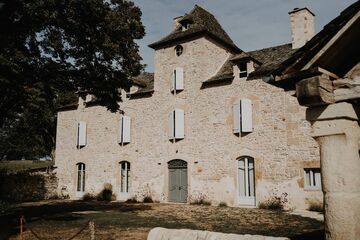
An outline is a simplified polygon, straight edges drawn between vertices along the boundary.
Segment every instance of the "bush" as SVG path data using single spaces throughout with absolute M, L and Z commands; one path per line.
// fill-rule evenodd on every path
M 284 210 L 284 204 L 287 203 L 287 193 L 282 193 L 280 197 L 275 195 L 272 196 L 268 199 L 263 202 L 260 203 L 259 206 L 260 209 L 279 210 Z
M 112 201 L 116 199 L 116 197 L 113 193 L 112 189 L 112 185 L 108 183 L 106 183 L 105 185 L 104 183 L 104 188 L 97 196 L 97 200 L 100 201 Z
M 136 197 L 132 197 L 132 198 L 126 200 L 125 203 L 139 203 L 139 202 Z
M 145 196 L 143 200 L 143 203 L 153 203 L 154 202 L 151 196 Z
M 211 202 L 205 199 L 201 198 L 202 199 L 197 199 L 191 202 L 190 204 L 193 205 L 204 205 L 208 206 L 211 205 Z
M 226 202 L 220 202 L 218 206 L 221 207 L 227 207 L 228 206 Z
M 324 208 L 322 203 L 318 201 L 311 201 L 309 204 L 308 210 L 310 211 L 317 212 L 324 212 Z
M 90 193 L 85 193 L 82 198 L 83 201 L 89 201 L 97 199 L 96 198 L 96 196 Z

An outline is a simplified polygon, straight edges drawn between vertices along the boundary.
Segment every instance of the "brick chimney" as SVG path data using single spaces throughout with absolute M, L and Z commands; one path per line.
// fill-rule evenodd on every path
M 315 34 L 315 24 L 314 22 L 315 14 L 311 12 L 308 8 L 304 7 L 305 8 L 296 8 L 289 12 L 291 26 L 292 42 L 292 48 L 295 49 L 299 48 L 306 44 L 306 42 L 310 40 Z

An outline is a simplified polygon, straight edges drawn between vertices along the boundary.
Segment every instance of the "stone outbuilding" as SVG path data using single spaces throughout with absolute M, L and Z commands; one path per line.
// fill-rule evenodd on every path
M 223 29 L 214 16 L 196 4 L 189 13 L 174 19 L 174 29 L 170 34 L 149 46 L 155 50 L 155 73 L 145 73 L 133 79 L 133 87 L 122 91 L 126 97 L 120 104 L 122 113 L 113 114 L 97 104 L 93 96 L 80 97 L 78 103 L 66 106 L 58 111 L 56 151 L 56 163 L 59 180 L 59 191 L 73 199 L 80 198 L 86 193 L 96 194 L 101 191 L 105 183 L 111 183 L 119 201 L 135 197 L 141 201 L 145 196 L 161 202 L 191 202 L 199 200 L 207 200 L 214 204 L 224 202 L 232 206 L 257 206 L 277 197 L 288 207 L 304 209 L 315 203 L 322 203 L 319 144 L 310 136 L 311 126 L 306 119 L 305 108 L 299 105 L 292 89 L 284 89 L 267 83 L 272 81 L 271 74 L 302 45 L 310 38 L 299 39 L 299 32 L 304 24 L 295 24 L 296 21 L 304 21 L 304 15 L 308 16 L 306 23 L 309 29 L 313 28 L 313 14 L 307 8 L 297 9 L 289 13 L 292 21 L 293 43 L 247 52 L 238 48 Z

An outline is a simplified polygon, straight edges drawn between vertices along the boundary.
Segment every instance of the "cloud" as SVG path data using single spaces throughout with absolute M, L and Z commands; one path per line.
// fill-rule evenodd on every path
M 324 25 L 340 14 L 341 11 L 351 4 L 355 2 L 354 0 L 315 0 L 259 0 L 255 1 L 251 0 L 153 0 L 134 0 L 135 4 L 141 8 L 143 15 L 142 20 L 146 30 L 146 35 L 143 39 L 138 41 L 140 48 L 140 53 L 143 58 L 143 63 L 147 64 L 146 70 L 150 72 L 154 72 L 154 50 L 148 47 L 147 45 L 160 39 L 169 33 L 172 29 L 174 17 L 182 15 L 188 12 L 197 4 L 203 7 L 214 15 L 238 47 L 246 51 L 258 49 L 277 45 L 290 42 L 291 40 L 288 12 L 296 7 L 307 7 L 315 13 L 316 31 L 320 31 Z

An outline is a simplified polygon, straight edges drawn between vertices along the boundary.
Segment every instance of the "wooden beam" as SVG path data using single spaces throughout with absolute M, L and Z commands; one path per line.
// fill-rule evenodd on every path
M 360 99 L 360 78 L 356 78 L 358 79 L 341 79 L 333 81 L 334 89 L 334 97 L 336 102 L 350 100 Z
M 308 78 L 298 82 L 296 85 L 296 94 L 300 105 L 307 106 L 314 106 L 325 105 L 330 104 L 335 102 L 333 91 L 332 81 L 322 76 L 317 76 Z

